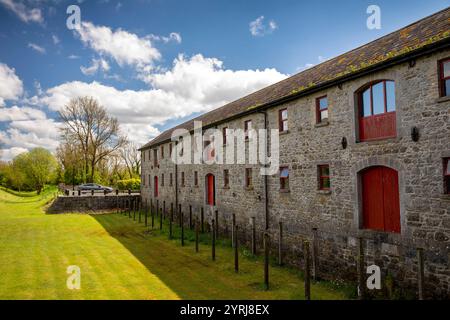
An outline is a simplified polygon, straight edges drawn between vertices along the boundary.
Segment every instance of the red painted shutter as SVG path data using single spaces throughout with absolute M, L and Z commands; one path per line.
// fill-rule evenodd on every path
M 208 188 L 207 192 L 208 198 L 208 204 L 210 205 L 214 205 L 214 176 L 212 175 L 208 175 L 207 178 L 207 182 Z
M 392 169 L 388 168 L 383 168 L 383 187 L 384 209 L 385 227 L 385 231 L 389 232 L 393 232 L 400 233 L 401 229 L 400 222 L 399 192 L 398 177 L 398 172 Z
M 367 229 L 379 230 L 384 231 L 383 203 L 382 171 L 378 168 L 371 168 L 365 171 L 362 176 L 363 202 L 363 227 Z
M 362 186 L 363 214 L 363 227 L 366 229 L 400 233 L 401 232 L 400 215 L 399 195 L 398 172 L 392 169 L 385 167 L 373 167 L 363 172 L 361 176 Z

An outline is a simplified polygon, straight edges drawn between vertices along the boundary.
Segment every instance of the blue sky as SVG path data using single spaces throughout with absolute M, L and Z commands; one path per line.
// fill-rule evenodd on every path
M 243 0 L 239 1 L 211 0 L 184 1 L 164 0 L 88 0 L 84 1 L 44 0 L 0 0 L 0 140 L 3 158 L 7 160 L 19 153 L 37 146 L 56 149 L 58 121 L 56 113 L 69 99 L 82 94 L 93 95 L 123 124 L 123 128 L 137 144 L 144 143 L 168 127 L 282 79 L 310 66 L 366 43 L 449 6 L 450 0 L 407 1 L 267 1 Z M 69 30 L 66 26 L 66 8 L 75 3 L 81 8 L 82 31 Z M 366 27 L 367 7 L 373 3 L 381 8 L 381 30 L 370 30 Z

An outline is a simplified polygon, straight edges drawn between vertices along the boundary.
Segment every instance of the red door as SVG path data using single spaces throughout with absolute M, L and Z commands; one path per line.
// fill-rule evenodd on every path
M 158 178 L 156 175 L 154 178 L 154 197 L 158 197 Z
M 400 215 L 399 194 L 398 175 L 398 171 L 385 167 L 372 167 L 362 172 L 361 176 L 362 186 L 363 216 L 363 225 L 364 229 L 370 229 L 391 232 L 400 233 L 401 229 L 400 224 Z
M 214 175 L 210 174 L 209 173 L 206 177 L 207 183 L 206 182 L 207 191 L 206 189 L 207 197 L 207 204 L 212 206 L 215 205 L 215 179 Z

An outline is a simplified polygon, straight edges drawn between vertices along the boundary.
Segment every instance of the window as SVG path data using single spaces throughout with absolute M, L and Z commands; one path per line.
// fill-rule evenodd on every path
M 152 149 L 148 150 L 148 160 L 151 161 L 151 150 Z
M 184 150 L 184 141 L 183 137 L 180 137 L 179 143 L 181 144 L 179 155 L 182 156 L 183 156 Z
M 161 174 L 161 186 L 164 186 L 165 180 L 164 178 L 164 174 Z
M 279 110 L 279 131 L 282 132 L 287 132 L 288 130 L 288 110 L 286 109 L 281 109 L 283 110 Z
M 330 174 L 329 165 L 320 165 L 318 166 L 319 186 L 319 190 L 330 190 Z
M 144 175 L 142 175 L 142 182 L 144 187 L 146 184 L 146 179 L 145 181 L 146 176 Z
M 184 187 L 185 185 L 185 173 L 183 172 L 181 172 L 181 186 Z
M 252 121 L 250 120 L 248 120 L 244 122 L 244 127 L 245 139 L 248 140 L 249 138 L 250 131 L 252 128 Z
M 445 158 L 444 161 L 444 191 L 446 194 L 450 194 L 450 158 Z
M 287 167 L 280 167 L 280 189 L 281 191 L 285 191 L 289 190 L 289 168 Z
M 148 184 L 150 188 L 151 186 L 151 175 L 148 175 Z
M 142 161 L 145 162 L 145 151 L 143 151 L 142 154 Z
M 229 171 L 230 170 L 226 169 L 224 171 L 224 187 L 227 188 L 229 187 Z
M 450 96 L 450 58 L 448 58 L 439 62 L 439 71 L 440 95 L 441 97 Z
M 169 186 L 173 186 L 173 175 L 174 174 L 170 173 L 169 178 Z
M 226 127 L 225 126 L 222 130 L 223 140 L 223 144 L 226 145 L 227 143 L 227 134 L 228 128 Z
M 194 173 L 194 185 L 197 186 L 198 186 L 198 173 L 196 170 Z
M 245 171 L 245 186 L 248 188 L 252 187 L 253 183 L 252 185 L 252 168 L 246 168 Z
M 170 143 L 169 146 L 169 157 L 172 157 L 172 143 Z
M 157 158 L 157 149 L 154 149 L 153 152 L 154 153 L 153 156 L 154 166 L 157 166 L 158 165 Z
M 359 141 L 366 141 L 396 137 L 396 118 L 395 89 L 395 85 L 394 81 L 382 80 L 366 86 L 360 91 L 358 96 L 359 104 Z
M 316 119 L 318 124 L 320 123 L 324 123 L 328 122 L 328 101 L 327 96 L 325 96 L 316 99 Z
M 164 157 L 164 147 L 162 144 L 161 149 L 161 159 L 165 158 Z
M 204 141 L 204 159 L 206 159 L 208 161 L 214 160 L 215 158 L 215 153 L 214 136 L 211 136 L 207 139 L 209 140 Z

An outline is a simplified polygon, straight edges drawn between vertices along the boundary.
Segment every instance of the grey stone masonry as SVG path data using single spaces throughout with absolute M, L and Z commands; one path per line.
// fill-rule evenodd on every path
M 278 129 L 279 110 L 287 108 L 289 132 L 280 134 L 280 165 L 289 167 L 289 191 L 280 191 L 280 178 L 278 174 L 268 177 L 268 231 L 275 249 L 279 222 L 283 222 L 284 249 L 287 262 L 300 265 L 303 261 L 302 240 L 313 238 L 313 229 L 317 229 L 316 236 L 318 273 L 320 277 L 330 279 L 341 278 L 356 279 L 356 259 L 358 238 L 364 238 L 365 264 L 381 266 L 384 284 L 391 280 L 394 288 L 413 290 L 417 287 L 417 248 L 423 248 L 425 260 L 425 288 L 428 297 L 450 298 L 450 195 L 444 193 L 443 158 L 450 157 L 450 99 L 439 98 L 438 73 L 438 61 L 450 57 L 450 49 L 445 49 L 416 59 L 415 64 L 403 62 L 293 101 L 267 109 L 268 128 Z M 162 206 L 164 201 L 167 210 L 180 204 L 186 218 L 191 205 L 196 217 L 204 207 L 205 219 L 211 219 L 213 211 L 218 210 L 222 235 L 229 234 L 233 213 L 242 232 L 243 240 L 249 241 L 252 217 L 255 217 L 259 242 L 266 223 L 264 177 L 259 174 L 260 165 L 175 165 L 169 158 L 169 142 L 163 144 L 165 157 L 161 159 L 161 146 L 143 150 L 141 198 Z M 373 166 L 383 166 L 397 170 L 399 178 L 400 218 L 401 233 L 390 233 L 363 229 L 362 220 L 360 171 Z M 383 79 L 395 81 L 396 109 L 396 138 L 359 143 L 358 130 L 358 109 L 356 92 L 366 84 Z M 257 112 L 217 124 L 217 129 L 227 128 L 244 129 L 244 121 L 251 119 L 254 130 L 264 128 L 264 115 Z M 325 125 L 316 126 L 316 97 L 328 96 L 329 120 Z M 329 164 L 332 189 L 328 191 L 318 191 L 318 165 Z M 206 175 L 210 173 L 215 175 L 216 205 L 212 208 L 206 205 Z M 245 168 L 253 168 L 253 187 L 245 188 Z M 413 126 L 419 128 L 420 138 L 416 143 L 410 136 Z M 224 187 L 224 169 L 229 169 L 229 186 Z M 158 176 L 159 195 L 155 197 L 154 176 Z M 194 185 L 194 172 L 198 172 L 198 185 Z M 154 149 L 158 152 L 157 166 L 154 163 Z M 185 185 L 181 185 L 181 172 L 185 174 Z M 341 142 L 345 136 L 348 146 L 344 149 Z

